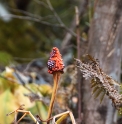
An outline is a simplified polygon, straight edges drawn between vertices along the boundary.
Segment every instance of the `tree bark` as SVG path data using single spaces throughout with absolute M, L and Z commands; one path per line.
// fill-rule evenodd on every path
M 121 17 L 122 11 L 122 1 L 120 0 L 98 0 L 97 4 L 96 5 L 93 19 L 91 23 L 91 25 L 89 33 L 89 47 L 87 52 L 95 58 L 99 59 L 102 70 L 112 77 L 114 79 L 119 82 L 120 82 L 121 61 L 122 41 L 122 15 Z M 116 119 L 114 119 L 115 110 L 108 98 L 105 98 L 102 103 L 101 105 L 98 98 L 96 101 L 91 94 L 91 90 L 90 85 L 89 83 L 85 81 L 84 84 L 84 93 L 83 97 L 84 103 L 84 119 L 83 123 L 88 124 L 112 124 L 116 122 Z

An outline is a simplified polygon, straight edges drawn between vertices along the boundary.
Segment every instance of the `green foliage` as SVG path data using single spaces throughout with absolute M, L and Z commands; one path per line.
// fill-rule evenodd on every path
M 0 65 L 5 66 L 5 65 L 9 65 L 13 60 L 12 56 L 8 53 L 6 52 L 0 51 Z
M 9 21 L 11 22 L 6 23 L 0 20 L 0 28 L 1 26 L 0 34 L 0 41 L 1 45 L 0 46 L 0 50 L 5 51 L 11 55 L 15 57 L 32 57 L 40 55 L 34 51 L 38 48 L 37 47 L 35 41 L 33 40 L 33 36 L 31 34 L 31 29 L 32 31 L 31 25 L 30 27 L 28 22 L 28 24 L 21 20 L 22 21 L 18 20 L 14 19 L 16 20 Z M 39 55 L 36 55 L 37 54 Z
M 106 93 L 104 89 L 105 88 L 103 88 L 98 84 L 101 83 L 97 81 L 99 80 L 92 79 L 91 82 L 91 86 L 94 97 L 96 98 L 100 96 L 100 103 L 101 103 Z
M 52 46 L 56 46 L 60 47 L 63 39 L 67 31 L 61 28 L 53 26 L 48 26 L 40 23 L 36 23 L 32 21 L 27 21 L 23 19 L 16 19 L 12 18 L 11 21 L 7 22 L 0 20 L 0 28 L 1 26 L 0 35 L 0 49 L 1 51 L 5 51 L 11 55 L 13 57 L 33 58 L 40 57 L 44 57 L 48 56 L 44 53 L 44 51 L 48 52 L 51 48 Z M 75 12 L 74 6 L 78 6 L 80 2 L 75 0 L 71 1 L 66 1 L 64 0 L 56 2 L 55 0 L 51 0 L 52 5 L 59 16 L 66 26 L 69 27 L 71 26 L 73 18 L 74 18 Z M 42 19 L 42 21 L 44 21 L 48 22 L 52 24 L 59 24 L 59 23 L 51 11 L 42 5 L 35 1 L 31 1 L 28 6 L 27 11 L 35 15 L 37 15 L 41 17 L 47 17 Z M 5 5 L 9 6 L 11 9 L 7 8 L 9 12 L 16 15 L 25 16 L 26 14 L 25 15 L 20 12 L 13 10 L 13 8 L 17 9 L 17 7 L 14 1 L 10 0 L 11 1 L 6 0 L 8 1 L 2 1 Z M 89 23 L 88 11 L 85 11 L 87 12 L 83 15 L 80 28 L 83 30 L 87 27 L 86 22 Z M 75 39 L 71 39 L 73 40 L 72 44 L 76 44 Z M 41 0 L 46 4 L 47 4 L 45 0 Z M 87 38 L 87 33 L 84 33 L 86 36 Z

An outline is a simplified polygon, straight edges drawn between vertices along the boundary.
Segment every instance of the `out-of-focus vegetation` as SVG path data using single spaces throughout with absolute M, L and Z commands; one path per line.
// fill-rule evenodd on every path
M 55 26 L 57 24 L 59 24 L 59 23 L 52 12 L 51 13 L 50 9 L 45 7 L 46 6 L 41 5 L 41 1 L 47 3 L 44 1 L 34 0 L 29 2 L 27 7 L 26 10 L 18 10 L 17 11 L 18 7 L 16 2 L 11 0 L 9 1 L 5 0 L 7 1 L 2 1 L 0 4 L 4 6 L 10 14 L 14 14 L 20 16 L 27 16 L 29 15 L 24 12 L 26 11 L 33 14 L 32 19 L 37 16 L 37 17 L 41 18 L 42 22 L 37 22 L 39 23 L 30 20 L 26 20 L 17 18 L 12 18 L 8 21 L 3 21 L 1 16 L 0 21 L 0 28 L 1 26 L 0 35 L 0 43 L 1 43 L 0 47 L 0 51 L 8 53 L 8 56 L 24 58 L 28 58 L 47 57 L 46 53 L 50 51 L 50 50 L 53 46 L 57 46 L 60 48 L 64 37 L 67 31 L 63 28 Z M 55 10 L 65 25 L 69 28 L 70 28 L 75 15 L 75 12 L 74 7 L 80 4 L 82 3 L 79 1 L 74 1 L 76 0 L 71 1 L 67 0 L 67 1 L 64 0 L 56 2 L 54 0 L 50 0 Z M 85 30 L 88 26 L 89 20 L 89 11 L 87 10 L 83 16 L 80 25 L 81 30 L 83 31 L 81 35 L 85 38 L 87 37 Z M 74 46 L 76 45 L 75 38 L 75 37 L 71 39 L 70 44 L 70 45 Z M 47 22 L 54 25 L 54 26 L 50 26 L 42 23 L 43 22 Z M 72 50 L 74 49 L 75 51 L 74 47 Z
M 3 15 L 0 18 L 0 67 L 10 66 L 15 67 L 15 70 L 8 68 L 4 71 L 1 71 L 0 75 L 0 102 L 1 106 L 0 117 L 0 123 L 4 124 L 8 124 L 12 122 L 14 118 L 14 114 L 7 117 L 5 116 L 10 112 L 16 110 L 20 105 L 25 104 L 25 109 L 31 111 L 33 115 L 39 114 L 42 119 L 46 119 L 49 102 L 49 99 L 51 95 L 52 90 L 52 86 L 47 83 L 53 83 L 48 76 L 44 73 L 47 71 L 46 66 L 46 61 L 49 55 L 49 52 L 54 45 L 62 49 L 62 44 L 66 35 L 69 31 L 66 29 L 72 29 L 73 24 L 74 26 L 73 20 L 75 20 L 75 6 L 79 6 L 83 4 L 80 0 L 76 1 L 77 0 L 62 0 L 57 2 L 54 0 L 50 1 L 55 10 L 54 14 L 50 9 L 45 0 L 38 0 L 28 1 L 27 5 L 24 9 L 21 5 L 18 0 L 13 1 L 11 0 L 0 1 L 0 5 L 4 7 L 8 11 L 7 15 Z M 75 110 L 77 102 L 78 101 L 76 95 L 77 93 L 75 87 L 76 83 L 76 79 L 75 66 L 71 65 L 66 68 L 66 72 L 61 79 L 60 91 L 58 92 L 56 102 L 58 103 L 54 109 L 55 114 L 62 112 L 65 110 L 70 109 Z M 19 79 L 15 77 L 14 72 L 16 69 L 16 65 L 20 69 L 22 74 L 25 66 L 29 68 L 27 73 L 30 73 L 30 70 L 36 71 L 43 79 L 46 83 L 43 84 L 39 85 L 33 83 L 29 85 L 27 81 L 26 88 Z M 90 2 L 88 9 L 84 9 L 80 23 L 81 36 L 87 41 L 87 37 L 89 26 L 89 21 L 91 18 L 93 9 Z M 65 57 L 66 61 L 70 61 L 70 63 L 74 63 L 70 60 L 77 54 L 76 47 L 76 37 L 73 35 L 66 47 L 64 52 L 63 50 L 62 52 Z M 41 68 L 35 69 L 35 65 L 31 70 L 31 65 L 36 58 L 41 58 L 44 60 L 41 64 Z M 37 101 L 40 99 L 34 100 L 36 99 L 31 98 L 32 92 L 39 95 L 42 99 L 42 101 Z M 60 23 L 55 15 L 55 11 L 64 24 L 64 28 Z M 39 22 L 33 21 L 34 18 L 39 18 L 40 20 Z M 72 58 L 67 55 L 65 56 L 66 53 L 71 54 Z M 5 17 L 9 17 L 10 20 L 4 20 Z M 71 32 L 75 33 L 75 27 Z M 30 92 L 27 87 L 32 90 Z M 45 105 L 45 97 L 47 102 Z M 19 19 L 21 15 L 23 18 Z M 40 64 L 38 61 L 36 65 Z M 44 2 L 46 4 L 41 4 Z
M 21 81 L 16 78 L 15 74 L 15 70 L 11 68 L 8 67 L 7 66 L 5 71 L 1 73 L 0 82 L 0 99 L 1 107 L 0 116 L 1 120 L 0 122 L 4 124 L 8 124 L 12 122 L 14 118 L 14 113 L 8 116 L 5 116 L 8 114 L 13 111 L 17 110 L 20 106 L 24 104 L 24 105 L 25 110 L 32 111 L 30 112 L 34 115 L 36 115 L 38 114 L 43 120 L 47 118 L 47 115 L 49 103 L 52 91 L 52 86 L 48 84 L 44 84 L 38 85 L 34 83 L 30 84 L 26 84 L 25 86 L 20 83 Z M 66 109 L 67 109 L 70 104 L 70 107 L 76 104 L 72 99 L 73 98 L 72 95 L 76 93 L 74 86 L 76 81 L 74 77 L 76 76 L 74 66 L 70 66 L 64 70 L 69 73 L 68 78 L 74 82 L 70 84 L 67 80 L 66 81 L 67 75 L 64 75 L 62 78 L 60 87 L 57 96 L 56 101 L 57 105 L 55 107 L 53 112 L 56 113 L 62 112 Z M 29 121 L 29 118 L 26 119 Z M 64 87 L 65 84 L 65 89 Z M 73 72 L 73 76 L 72 74 Z
M 11 112 L 14 111 L 22 105 L 24 104 L 24 108 L 27 110 L 30 110 L 35 116 L 38 112 L 42 118 L 42 119 L 46 119 L 47 113 L 47 111 L 48 107 L 41 101 L 34 102 L 30 102 L 29 98 L 26 96 L 29 95 L 31 93 L 28 89 L 21 85 L 20 85 L 18 81 L 15 77 L 13 73 L 14 73 L 14 70 L 7 67 L 5 71 L 2 73 L 1 74 L 2 77 L 0 79 L 0 99 L 1 107 L 0 116 L 1 120 L 0 122 L 3 124 L 9 124 L 13 121 L 14 117 L 14 114 L 11 114 L 13 115 L 7 117 L 6 115 Z M 29 84 L 25 86 L 28 87 L 34 92 L 38 94 L 43 98 L 43 96 L 50 96 L 52 91 L 52 87 L 50 85 L 46 84 L 41 85 L 39 86 L 35 84 Z
M 91 83 L 95 97 L 98 97 L 102 93 L 101 101 L 105 94 L 109 96 L 116 108 L 121 106 L 121 94 L 115 89 L 113 85 L 116 82 L 106 74 L 114 75 L 118 74 L 122 71 L 117 71 L 121 68 L 116 64 L 120 56 L 118 50 L 120 50 L 120 42 L 118 45 L 118 38 L 121 43 L 121 39 L 118 34 L 122 34 L 119 29 L 121 21 L 121 11 L 122 5 L 120 0 L 116 1 L 88 0 L 59 0 L 61 1 L 49 0 L 1 0 L 0 3 L 0 103 L 1 107 L 0 112 L 0 124 L 10 124 L 14 118 L 14 114 L 7 116 L 5 115 L 15 110 L 25 103 L 25 110 L 32 111 L 30 112 L 34 115 L 38 114 L 42 119 L 46 120 L 52 91 L 52 78 L 47 72 L 46 64 L 49 53 L 53 46 L 58 47 L 61 51 L 66 67 L 64 71 L 65 72 L 61 78 L 61 83 L 57 94 L 56 103 L 54 107 L 52 115 L 56 115 L 65 111 L 66 110 L 72 110 L 76 119 L 79 124 L 83 121 L 83 123 L 105 123 L 110 124 L 115 121 L 113 119 L 116 114 L 110 104 L 103 103 L 103 106 L 99 106 L 98 102 L 94 102 L 91 97 L 90 91 L 90 87 L 83 79 L 77 80 L 83 76 L 87 78 L 91 77 L 93 79 Z M 90 63 L 79 62 L 82 56 L 78 57 L 78 53 L 84 54 L 86 51 L 94 56 L 98 57 L 103 65 L 100 69 L 99 62 L 93 59 Z M 78 67 L 84 73 L 77 77 L 75 66 L 70 64 L 74 63 L 73 58 L 78 58 Z M 78 6 L 80 20 L 80 24 L 76 26 L 76 19 L 75 6 Z M 80 40 L 79 51 L 77 44 L 76 28 L 79 30 L 79 42 Z M 33 121 L 26 116 L 22 121 L 29 123 Z M 101 68 L 105 68 L 108 73 L 104 73 Z M 90 28 L 90 22 L 93 18 L 93 22 Z M 110 11 L 106 11 L 110 6 Z M 88 36 L 88 31 L 90 32 L 89 39 Z M 86 66 L 80 66 L 81 63 Z M 20 118 L 21 114 L 17 116 Z M 59 121 L 63 119 L 60 117 Z M 111 82 L 114 82 L 112 85 Z

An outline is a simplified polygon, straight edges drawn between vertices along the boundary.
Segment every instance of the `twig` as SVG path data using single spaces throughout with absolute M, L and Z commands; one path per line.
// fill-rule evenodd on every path
M 65 50 L 71 48 L 77 49 L 77 46 L 73 44 L 69 44 L 71 45 L 68 45 L 64 47 L 63 46 L 63 50 Z
M 33 60 L 29 62 L 24 70 L 24 72 L 27 72 L 30 67 L 33 63 L 34 62 L 38 59 L 33 59 Z
M 82 16 L 84 13 L 86 9 L 88 4 L 88 0 L 83 0 L 85 1 L 81 1 L 79 4 L 79 8 L 78 6 L 79 10 L 79 16 Z M 67 46 L 69 43 L 73 35 L 72 35 L 68 32 L 67 32 L 62 42 L 62 44 L 61 48 L 63 52 L 63 48 Z M 74 18 L 69 29 L 73 32 L 75 30 L 76 26 L 75 22 L 76 18 L 74 16 Z M 80 37 L 81 39 L 81 41 L 85 41 L 86 40 Z
M 59 27 L 64 29 L 68 32 L 75 37 L 76 37 L 76 34 L 68 28 L 63 24 L 54 24 L 44 21 L 42 21 L 42 20 L 38 18 L 34 18 L 29 16 L 21 16 L 12 14 L 8 14 L 0 17 L 8 17 L 20 19 L 28 20 L 36 22 L 49 26 L 55 27 Z M 82 38 L 82 40 L 83 40 L 83 39 Z
M 25 69 L 24 68 L 24 72 L 27 72 L 31 66 L 35 61 L 45 59 L 43 58 L 39 59 L 41 58 L 34 58 L 36 59 L 33 58 L 27 65 Z M 24 58 L 23 57 L 23 59 L 24 59 Z M 26 61 L 26 58 L 25 59 Z
M 14 123 L 16 124 L 17 120 L 17 116 L 18 114 L 19 113 L 15 112 Z
M 64 24 L 54 9 L 50 1 L 51 0 L 46 0 L 47 3 L 50 9 L 53 13 L 59 23 L 63 26 L 64 26 Z
M 40 23 L 48 26 L 52 26 L 57 27 L 64 28 L 62 25 L 58 24 L 54 24 L 44 21 L 42 21 L 42 20 L 38 18 L 34 18 L 29 16 L 22 16 L 11 14 L 7 14 L 3 16 L 0 17 L 9 17 L 19 19 L 28 20 Z
M 72 124 L 76 124 L 74 117 L 71 111 L 67 111 L 65 112 L 64 112 L 53 117 L 52 123 L 55 124 L 63 122 L 61 121 L 63 120 L 69 115 L 71 119 L 72 123 Z M 56 118 L 59 118 L 57 121 L 56 122 Z M 60 117 L 61 117 L 62 118 L 60 118 Z
M 81 74 L 79 69 L 77 69 L 78 74 L 77 75 L 77 81 L 78 85 L 77 83 L 78 88 L 77 86 L 78 92 L 78 118 L 81 124 L 81 106 L 82 102 L 81 98 L 82 100 L 81 95 L 81 80 L 80 76 Z M 77 6 L 75 7 L 76 19 L 76 27 L 77 41 L 77 57 L 79 60 L 81 56 L 80 53 L 80 35 L 79 22 L 79 11 Z
M 1 17 L 9 17 L 7 16 L 14 18 L 28 20 L 40 23 L 45 25 L 55 27 L 53 26 L 58 27 L 65 29 L 68 33 L 69 32 L 72 36 L 76 37 L 76 34 L 65 25 L 60 18 L 54 9 L 50 1 L 51 0 L 46 0 L 47 4 L 45 4 L 45 3 L 41 1 L 35 0 L 36 2 L 39 1 L 37 2 L 44 6 L 48 9 L 52 11 L 55 17 L 59 23 L 60 24 L 53 24 L 46 21 L 41 21 L 44 19 L 50 16 L 53 16 L 51 15 L 44 17 L 38 16 L 28 12 L 19 10 L 19 12 L 23 13 L 24 14 L 29 15 L 27 16 L 21 16 L 12 14 L 8 14 Z M 81 37 L 79 38 L 82 38 L 80 39 L 84 41 L 85 40 Z M 15 10 L 14 8 L 13 10 Z
M 21 109 L 21 110 L 25 109 L 22 107 L 26 105 L 23 104 L 19 106 L 19 108 L 14 111 L 13 111 L 5 115 L 8 116 L 16 112 L 18 112 L 16 111 Z
M 80 59 L 80 35 L 79 22 L 79 11 L 77 6 L 75 7 L 76 19 L 76 27 L 77 41 L 77 58 Z
M 14 72 L 21 83 L 27 90 L 34 94 L 35 94 L 30 88 L 26 86 L 24 81 L 23 80 L 17 72 L 15 69 L 15 72 Z M 36 93 L 36 95 L 37 95 L 37 94 Z
M 23 14 L 28 15 L 28 16 L 37 18 L 41 19 L 44 18 L 40 16 L 29 12 L 27 11 L 22 10 L 18 9 L 14 9 L 14 8 L 7 7 L 8 9 L 14 12 L 19 12 Z
M 43 122 L 47 122 L 53 119 L 52 117 L 46 120 L 41 119 L 39 115 L 36 115 L 36 118 L 41 121 Z
M 76 35 L 75 32 L 74 32 L 67 27 L 62 21 L 54 9 L 50 1 L 51 0 L 46 0 L 48 5 L 50 9 L 53 13 L 55 17 L 59 23 L 62 27 L 63 28 L 72 35 L 72 36 L 77 37 L 77 33 Z M 82 40 L 84 39 L 82 38 L 81 38 Z
M 30 61 L 34 59 L 41 59 L 39 58 L 25 58 L 17 57 L 13 57 L 14 60 L 18 60 L 25 61 Z
M 49 6 L 43 2 L 39 0 L 34 0 L 35 2 L 43 6 L 48 9 L 49 9 Z
M 2 75 L 0 75 L 0 77 L 11 82 L 16 83 L 17 83 L 14 79 L 8 78 Z M 20 80 L 19 80 L 25 88 L 32 93 L 35 94 L 32 90 L 25 85 L 24 86 L 25 82 L 24 83 L 22 79 Z M 20 79 L 20 76 L 19 77 Z M 22 81 L 23 82 L 21 82 L 21 81 Z
M 11 8 L 9 8 L 10 10 L 15 12 L 19 12 L 33 18 L 37 18 L 41 20 L 52 18 L 55 16 L 53 15 L 49 15 L 42 17 L 39 15 L 33 14 L 29 12 L 22 10 L 15 9 Z

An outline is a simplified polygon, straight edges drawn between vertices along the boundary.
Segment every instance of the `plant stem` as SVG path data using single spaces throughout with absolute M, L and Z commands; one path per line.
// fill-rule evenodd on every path
M 58 84 L 60 77 L 61 72 L 54 72 L 53 76 L 54 80 L 54 84 L 53 89 L 51 100 L 48 112 L 48 118 L 47 116 L 48 120 L 51 116 L 54 103 L 57 91 L 58 87 Z M 49 124 L 49 120 L 48 123 L 46 124 Z

